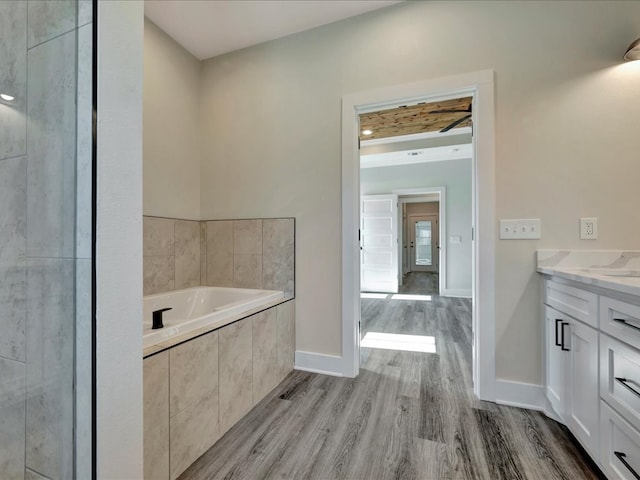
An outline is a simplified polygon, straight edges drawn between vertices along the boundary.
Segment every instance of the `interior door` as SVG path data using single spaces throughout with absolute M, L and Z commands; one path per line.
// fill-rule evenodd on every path
M 409 224 L 410 242 L 409 248 L 410 252 L 410 271 L 419 271 L 438 272 L 439 254 L 439 244 L 438 215 L 411 215 Z
M 361 197 L 361 233 L 360 237 L 361 259 L 361 291 L 397 293 L 398 289 L 398 197 L 392 193 L 387 195 L 370 195 Z

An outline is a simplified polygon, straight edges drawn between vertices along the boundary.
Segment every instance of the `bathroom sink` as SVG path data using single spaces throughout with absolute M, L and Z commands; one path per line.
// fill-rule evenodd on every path
M 579 270 L 585 273 L 592 274 L 607 276 L 615 277 L 640 278 L 640 270 L 621 269 L 601 268 L 584 268 Z

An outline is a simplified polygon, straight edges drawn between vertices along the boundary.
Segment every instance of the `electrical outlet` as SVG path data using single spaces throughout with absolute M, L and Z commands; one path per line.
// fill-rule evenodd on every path
M 598 239 L 598 229 L 597 218 L 592 217 L 590 218 L 580 218 L 580 239 L 590 240 L 591 239 Z
M 509 219 L 507 220 L 500 220 L 500 239 L 541 239 L 541 223 L 540 219 Z

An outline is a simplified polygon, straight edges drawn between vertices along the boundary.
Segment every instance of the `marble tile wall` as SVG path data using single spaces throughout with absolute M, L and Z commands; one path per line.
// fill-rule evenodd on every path
M 293 296 L 295 287 L 295 222 L 294 218 L 269 219 L 194 221 L 145 216 L 143 220 L 144 230 L 144 295 L 201 285 L 244 288 L 260 288 L 286 291 L 288 295 Z
M 144 359 L 144 479 L 175 479 L 262 399 L 293 370 L 295 346 L 295 300 L 291 300 L 196 338 Z
M 206 270 L 202 276 L 205 284 L 212 286 L 231 286 L 241 288 L 257 288 L 281 290 L 292 296 L 295 295 L 295 219 L 290 218 L 270 219 L 206 221 Z
M 78 437 L 90 446 L 90 403 L 91 370 L 89 361 L 91 330 L 91 126 L 92 116 L 91 93 L 91 34 L 92 6 L 89 0 L 40 1 L 4 0 L 0 5 L 0 92 L 14 96 L 14 101 L 0 100 L 0 279 L 0 449 L 0 476 L 3 480 L 72 478 L 74 474 L 74 414 L 79 420 L 75 425 Z M 90 468 L 90 456 L 85 453 L 83 461 L 75 465 L 80 476 Z M 85 399 L 76 405 L 74 395 L 74 367 L 82 365 L 84 370 L 77 374 L 76 393 Z
M 201 285 L 201 229 L 200 222 L 167 218 L 144 216 L 143 221 L 143 246 L 144 294 L 146 295 L 158 293 Z

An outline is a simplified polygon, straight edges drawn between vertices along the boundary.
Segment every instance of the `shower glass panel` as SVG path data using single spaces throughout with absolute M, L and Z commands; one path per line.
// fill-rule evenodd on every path
M 417 221 L 415 224 L 416 251 L 415 256 L 416 257 L 415 264 L 419 266 L 432 266 L 432 222 L 428 220 L 426 221 Z
M 4 479 L 92 479 L 92 206 L 93 14 L 91 1 L 1 0 L 0 5 L 0 186 L 0 477 Z

